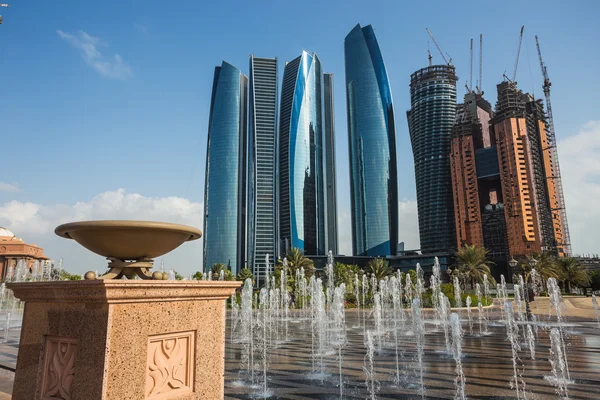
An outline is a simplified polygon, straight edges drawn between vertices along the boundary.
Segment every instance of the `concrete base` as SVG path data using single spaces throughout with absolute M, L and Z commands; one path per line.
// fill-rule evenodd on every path
M 16 297 L 26 301 L 13 392 L 13 400 L 85 399 L 90 400 L 111 399 L 116 400 L 135 399 L 162 400 L 223 399 L 224 378 L 225 300 L 242 282 L 211 281 L 189 281 L 91 280 L 7 284 Z

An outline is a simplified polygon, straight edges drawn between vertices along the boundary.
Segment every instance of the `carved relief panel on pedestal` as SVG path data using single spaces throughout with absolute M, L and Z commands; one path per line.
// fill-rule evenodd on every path
M 42 373 L 41 388 L 41 400 L 72 400 L 72 387 L 75 376 L 76 368 L 75 364 L 77 353 L 77 339 L 64 337 L 46 336 L 44 350 L 44 361 Z
M 147 366 L 146 373 L 146 400 L 162 400 L 193 392 L 193 372 L 195 345 L 195 331 L 189 331 L 150 336 L 148 340 Z

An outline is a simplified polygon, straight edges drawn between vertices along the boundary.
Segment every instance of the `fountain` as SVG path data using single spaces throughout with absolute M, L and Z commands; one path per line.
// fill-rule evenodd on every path
M 529 346 L 530 356 L 531 360 L 535 360 L 535 336 L 533 332 L 531 324 L 527 324 L 526 329 L 526 333 L 528 348 Z
M 468 318 L 469 330 L 469 334 L 471 335 L 473 334 L 472 329 L 473 327 L 471 309 L 471 305 L 472 301 L 470 296 L 467 296 L 466 302 L 467 308 Z
M 382 350 L 382 338 L 384 334 L 384 330 L 382 324 L 383 317 L 382 314 L 381 297 L 381 293 L 377 292 L 374 296 L 374 300 L 373 315 L 375 329 L 373 333 L 377 338 L 378 347 L 377 345 L 378 352 Z
M 455 307 L 457 308 L 461 308 L 462 306 L 462 300 L 461 295 L 462 297 L 460 283 L 458 277 L 454 277 L 454 287 Z
M 440 305 L 440 323 L 442 324 L 444 331 L 445 344 L 446 352 L 449 353 L 451 352 L 451 348 L 449 328 L 449 322 L 450 314 L 451 310 L 449 301 L 447 297 L 442 293 L 440 293 L 440 297 L 439 301 Z
M 253 336 L 253 286 L 251 278 L 247 278 L 242 289 L 241 302 L 241 318 L 240 323 L 241 337 L 244 345 L 241 359 L 242 365 L 242 369 L 245 369 L 247 374 L 250 378 L 250 382 L 254 382 L 254 351 L 253 347 L 254 343 Z
M 367 350 L 364 359 L 363 368 L 366 378 L 365 382 L 367 386 L 368 393 L 371 400 L 375 400 L 376 396 L 377 388 L 375 376 L 374 359 L 374 348 L 373 333 L 369 330 L 368 330 L 365 337 L 365 345 Z
M 599 329 L 600 327 L 600 312 L 597 299 L 595 295 L 593 293 L 592 295 L 592 301 L 593 307 L 595 311 L 596 318 L 598 325 Z
M 398 339 L 399 329 L 398 322 L 400 321 L 404 322 L 404 313 L 402 308 L 402 304 L 401 283 L 394 275 L 390 280 L 392 296 L 393 310 L 392 320 L 393 322 L 393 333 L 395 345 L 395 363 L 396 369 L 394 379 L 394 383 L 398 386 L 400 383 L 400 375 L 399 352 L 399 348 Z
M 425 291 L 424 272 L 419 263 L 417 263 L 416 266 L 416 272 L 417 280 L 415 285 L 415 289 L 416 295 L 420 300 L 420 301 L 422 305 L 423 299 L 423 294 Z
M 345 289 L 343 282 L 340 286 L 335 288 L 333 297 L 332 310 L 335 333 L 335 337 L 334 346 L 337 347 L 338 365 L 339 380 L 340 398 L 343 399 L 343 376 L 342 369 L 343 361 L 342 350 L 346 343 L 346 324 L 344 303 Z
M 416 357 L 420 388 L 419 393 L 423 400 L 425 397 L 424 372 L 423 360 L 425 332 L 420 301 L 417 297 L 412 301 L 412 328 L 416 341 Z
M 514 315 L 513 306 L 511 302 L 506 301 L 504 304 L 506 320 L 506 327 L 507 337 L 511 344 L 513 372 L 513 377 L 510 382 L 511 388 L 515 390 L 517 399 L 525 398 L 524 390 L 525 386 L 525 382 L 522 380 L 519 365 L 521 362 L 518 353 L 521 349 L 519 341 L 517 324 Z
M 560 398 L 568 399 L 568 385 L 572 383 L 568 375 L 568 366 L 566 356 L 566 350 L 562 343 L 563 341 L 560 331 L 556 328 L 552 328 L 550 334 L 550 342 L 551 342 L 549 350 L 550 354 L 549 361 L 551 365 L 552 376 L 546 376 L 545 379 L 555 386 L 556 393 Z
M 268 369 L 268 344 L 267 337 L 269 336 L 270 326 L 272 320 L 270 316 L 270 309 L 269 294 L 272 289 L 270 291 L 263 287 L 260 291 L 259 296 L 259 309 L 260 313 L 257 321 L 260 333 L 260 338 L 258 341 L 260 359 L 259 360 L 261 369 L 260 380 L 260 386 L 261 390 L 258 394 L 260 397 L 267 398 L 271 395 L 268 389 L 267 371 Z
M 556 319 L 558 326 L 562 348 L 566 349 L 564 334 L 563 329 L 563 324 L 562 311 L 565 306 L 561 295 L 560 288 L 555 278 L 549 278 L 547 282 L 548 295 L 550 300 L 550 308 L 555 310 Z M 564 352 L 564 358 L 565 368 L 568 380 L 570 380 L 570 375 L 568 362 L 567 358 L 567 354 L 568 353 Z
M 410 305 L 412 304 L 413 296 L 413 287 L 410 275 L 407 273 L 405 276 L 405 288 L 404 292 L 405 298 L 406 303 Z
M 312 320 L 311 327 L 312 359 L 312 376 L 322 381 L 325 379 L 325 370 L 324 357 L 327 351 L 327 332 L 328 324 L 325 306 L 326 302 L 321 279 L 315 279 L 313 274 L 310 279 L 309 289 L 310 293 L 311 319 Z
M 452 353 L 456 366 L 455 370 L 456 374 L 456 377 L 454 381 L 456 391 L 455 398 L 463 400 L 466 399 L 465 390 L 465 378 L 462 366 L 462 329 L 459 315 L 456 313 L 452 313 L 451 317 L 452 335 Z

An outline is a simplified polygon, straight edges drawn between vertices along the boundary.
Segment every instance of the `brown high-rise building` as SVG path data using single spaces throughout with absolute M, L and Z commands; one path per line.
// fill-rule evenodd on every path
M 498 99 L 494 114 L 490 105 L 477 93 L 467 93 L 463 104 L 458 106 L 455 126 L 453 130 L 450 156 L 455 213 L 456 241 L 458 247 L 467 244 L 486 247 L 491 258 L 505 261 L 512 257 L 525 256 L 546 250 L 565 255 L 559 243 L 563 243 L 564 229 L 560 213 L 559 200 L 555 186 L 555 161 L 548 145 L 545 116 L 542 102 L 520 91 L 514 82 L 505 81 L 498 85 Z
M 531 95 L 527 94 L 523 96 L 526 109 L 528 135 L 536 151 L 532 153 L 534 167 L 533 172 L 536 190 L 536 203 L 538 223 L 540 227 L 540 242 L 543 250 L 555 251 L 560 257 L 565 255 L 563 245 L 566 240 L 564 236 L 564 222 L 560 210 L 562 206 L 557 192 L 556 167 L 555 153 L 549 148 L 547 128 L 542 100 L 535 100 Z
M 465 103 L 457 105 L 457 113 L 456 122 L 452 132 L 450 160 L 452 182 L 453 180 L 453 194 L 455 213 L 455 226 L 457 242 L 459 247 L 465 244 L 475 245 L 479 247 L 483 247 L 483 238 L 476 167 L 475 150 L 475 141 L 481 137 L 482 125 L 468 104 L 476 101 L 475 94 L 469 93 L 465 98 Z
M 471 92 L 465 95 L 464 104 L 458 104 L 456 122 L 452 132 L 451 153 L 451 170 L 453 185 L 453 194 L 455 210 L 456 238 L 458 247 L 468 244 L 486 247 L 491 258 L 502 260 L 507 258 L 506 225 L 504 215 L 500 177 L 494 132 L 490 128 L 490 121 L 493 117 L 492 106 L 479 93 Z

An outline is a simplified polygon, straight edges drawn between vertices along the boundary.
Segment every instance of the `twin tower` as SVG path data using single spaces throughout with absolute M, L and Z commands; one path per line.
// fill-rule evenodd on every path
M 266 254 L 281 256 L 291 247 L 299 248 L 307 255 L 325 255 L 329 250 L 338 253 L 335 166 L 335 146 L 333 74 L 323 73 L 318 55 L 305 52 L 285 65 L 280 94 L 278 90 L 278 58 L 250 57 L 249 79 L 237 68 L 225 62 L 215 68 L 209 120 L 204 208 L 204 267 L 209 268 L 216 263 L 223 263 L 235 273 L 248 266 L 259 279 L 265 276 Z M 345 38 L 345 64 L 351 193 L 353 254 L 366 256 L 395 255 L 398 241 L 398 198 L 394 114 L 390 87 L 383 59 L 372 27 L 357 25 Z

